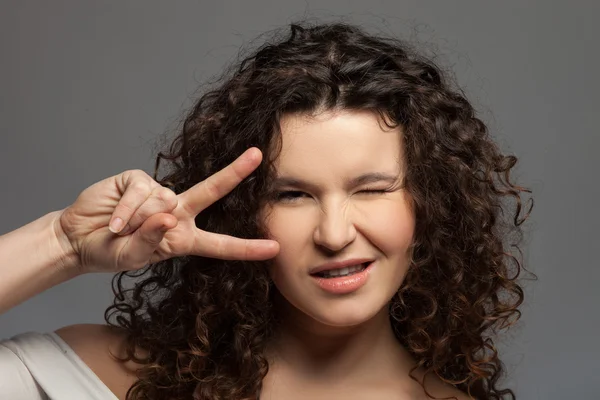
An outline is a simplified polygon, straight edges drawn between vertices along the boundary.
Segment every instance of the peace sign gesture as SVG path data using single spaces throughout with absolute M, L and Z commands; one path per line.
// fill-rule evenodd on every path
M 224 259 L 261 260 L 274 257 L 279 251 L 278 243 L 271 240 L 249 240 L 203 231 L 196 227 L 195 218 L 200 212 L 231 191 L 259 165 L 263 155 L 257 148 L 250 148 L 228 166 L 179 195 L 160 185 L 144 172 L 139 170 L 127 171 L 94 184 L 82 192 L 74 203 L 63 211 L 55 223 L 55 229 L 64 246 L 71 246 L 74 253 L 78 255 L 81 272 L 115 272 L 139 269 L 148 264 L 178 256 L 193 255 Z

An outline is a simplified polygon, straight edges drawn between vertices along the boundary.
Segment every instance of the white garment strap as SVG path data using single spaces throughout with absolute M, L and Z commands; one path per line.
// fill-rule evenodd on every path
M 26 332 L 0 342 L 0 382 L 4 381 L 2 375 L 11 364 L 20 372 L 16 372 L 21 378 L 22 384 L 28 384 L 30 392 L 36 389 L 31 385 L 30 379 L 22 376 L 26 374 L 22 366 L 28 370 L 31 376 L 47 397 L 41 397 L 43 394 L 27 399 L 72 400 L 80 400 L 84 399 L 97 400 L 119 400 L 110 390 L 77 355 L 60 337 L 53 332 L 46 333 Z M 10 350 L 22 363 L 21 367 L 14 364 L 15 360 L 10 361 L 5 349 Z M 2 385 L 6 385 L 16 392 L 18 391 L 17 382 L 3 382 Z M 5 399 L 4 394 L 0 386 L 0 399 Z M 7 372 L 15 376 L 15 371 Z M 21 392 L 26 388 L 20 387 Z
M 0 399 L 21 400 L 48 400 L 48 398 L 40 387 L 35 381 L 28 369 L 14 352 L 0 342 Z

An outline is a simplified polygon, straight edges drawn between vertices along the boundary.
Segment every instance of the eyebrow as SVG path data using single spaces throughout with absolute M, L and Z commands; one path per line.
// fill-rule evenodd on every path
M 352 188 L 367 184 L 382 182 L 386 182 L 391 185 L 398 181 L 399 175 L 395 175 L 381 172 L 372 172 L 363 174 L 348 181 L 346 185 L 347 187 Z M 273 187 L 289 186 L 303 188 L 316 189 L 317 186 L 298 178 L 287 176 L 279 176 L 273 182 Z

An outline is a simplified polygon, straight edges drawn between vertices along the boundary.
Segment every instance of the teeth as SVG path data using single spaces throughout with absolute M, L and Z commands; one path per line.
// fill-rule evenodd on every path
M 345 267 L 340 269 L 325 271 L 321 272 L 322 276 L 327 278 L 332 277 L 346 276 L 364 269 L 364 265 L 362 264 L 358 264 L 360 265 L 349 266 L 351 267 Z

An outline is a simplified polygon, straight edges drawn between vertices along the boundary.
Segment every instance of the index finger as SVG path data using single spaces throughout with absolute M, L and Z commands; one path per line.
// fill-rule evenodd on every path
M 200 213 L 200 212 L 233 190 L 239 183 L 253 172 L 258 166 L 262 160 L 262 152 L 257 148 L 254 147 L 247 150 L 229 165 L 179 195 L 180 199 L 179 203 L 192 217 Z

